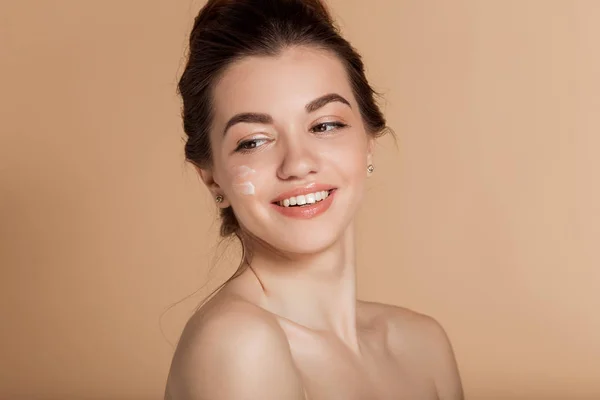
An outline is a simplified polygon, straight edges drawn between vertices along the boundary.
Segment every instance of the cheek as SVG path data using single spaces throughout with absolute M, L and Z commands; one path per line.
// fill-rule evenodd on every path
M 366 141 L 363 141 L 358 138 L 353 138 L 353 140 L 346 140 L 337 142 L 332 146 L 328 146 L 320 149 L 320 156 L 325 160 L 343 176 L 351 178 L 358 174 L 361 176 L 363 171 L 366 176 L 367 156 L 367 150 Z
M 254 184 L 250 181 L 245 181 L 241 183 L 237 183 L 232 185 L 232 189 L 237 195 L 244 196 L 250 196 L 255 195 L 256 191 L 256 188 Z
M 241 165 L 232 168 L 230 172 L 231 186 L 232 190 L 236 195 L 241 196 L 252 196 L 256 194 L 256 183 L 255 183 L 257 172 L 256 170 L 246 165 Z
M 267 188 L 272 184 L 273 178 L 270 172 L 272 168 L 269 168 L 263 164 L 256 165 L 250 164 L 237 165 L 229 167 L 226 171 L 227 179 L 227 185 L 232 195 L 242 201 L 260 196 L 263 197 L 268 194 Z

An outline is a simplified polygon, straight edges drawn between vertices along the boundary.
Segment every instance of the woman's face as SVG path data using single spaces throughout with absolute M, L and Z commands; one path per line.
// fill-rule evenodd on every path
M 237 219 L 243 228 L 281 251 L 296 253 L 313 253 L 326 249 L 339 239 L 354 217 L 363 194 L 368 165 L 371 159 L 372 139 L 367 135 L 343 65 L 335 56 L 323 50 L 296 46 L 286 50 L 276 57 L 247 57 L 229 67 L 214 88 L 214 117 L 211 133 L 213 164 L 211 170 L 200 170 L 202 177 L 214 195 L 220 194 L 225 197 L 220 207 L 232 206 Z

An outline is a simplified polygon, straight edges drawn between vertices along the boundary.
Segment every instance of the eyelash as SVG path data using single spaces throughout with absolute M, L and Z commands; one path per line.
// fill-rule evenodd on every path
M 325 122 L 317 124 L 309 130 L 314 133 L 319 133 L 326 134 L 334 130 L 335 130 L 347 127 L 349 125 L 336 121 L 331 122 Z M 247 153 L 253 151 L 260 146 L 255 145 L 258 142 L 266 142 L 270 139 L 262 138 L 258 138 L 256 139 L 252 139 L 245 141 L 239 143 L 234 152 Z M 319 131 L 315 131 L 316 128 L 324 126 L 334 128 L 332 129 Z M 254 146 L 249 148 L 243 147 L 254 143 Z
M 312 133 L 316 130 L 314 129 L 321 126 L 331 126 L 335 129 L 331 129 L 333 130 L 340 129 L 346 127 L 347 127 L 347 125 L 343 123 L 336 121 L 332 121 L 330 122 L 326 122 L 320 123 L 314 126 L 310 129 Z M 330 130 L 326 131 L 319 131 L 319 133 L 332 131 Z

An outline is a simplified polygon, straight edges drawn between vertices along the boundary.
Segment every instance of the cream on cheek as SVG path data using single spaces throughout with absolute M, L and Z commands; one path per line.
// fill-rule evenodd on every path
M 256 191 L 255 186 L 252 181 L 252 177 L 256 172 L 255 170 L 247 166 L 241 166 L 234 168 L 233 173 L 233 179 L 232 188 L 237 194 L 242 195 L 255 195 Z

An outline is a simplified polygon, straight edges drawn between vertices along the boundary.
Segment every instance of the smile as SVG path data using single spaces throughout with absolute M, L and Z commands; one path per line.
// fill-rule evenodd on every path
M 285 198 L 281 197 L 271 204 L 274 210 L 286 217 L 296 219 L 312 219 L 326 212 L 329 208 L 336 197 L 337 189 L 330 187 L 328 188 L 324 186 L 308 189 L 295 190 L 301 192 L 301 194 L 291 193 L 284 194 Z
M 329 190 L 325 190 L 303 195 L 293 196 L 282 200 L 276 203 L 280 206 L 285 207 L 299 207 L 314 204 L 324 200 L 329 196 L 330 192 Z

